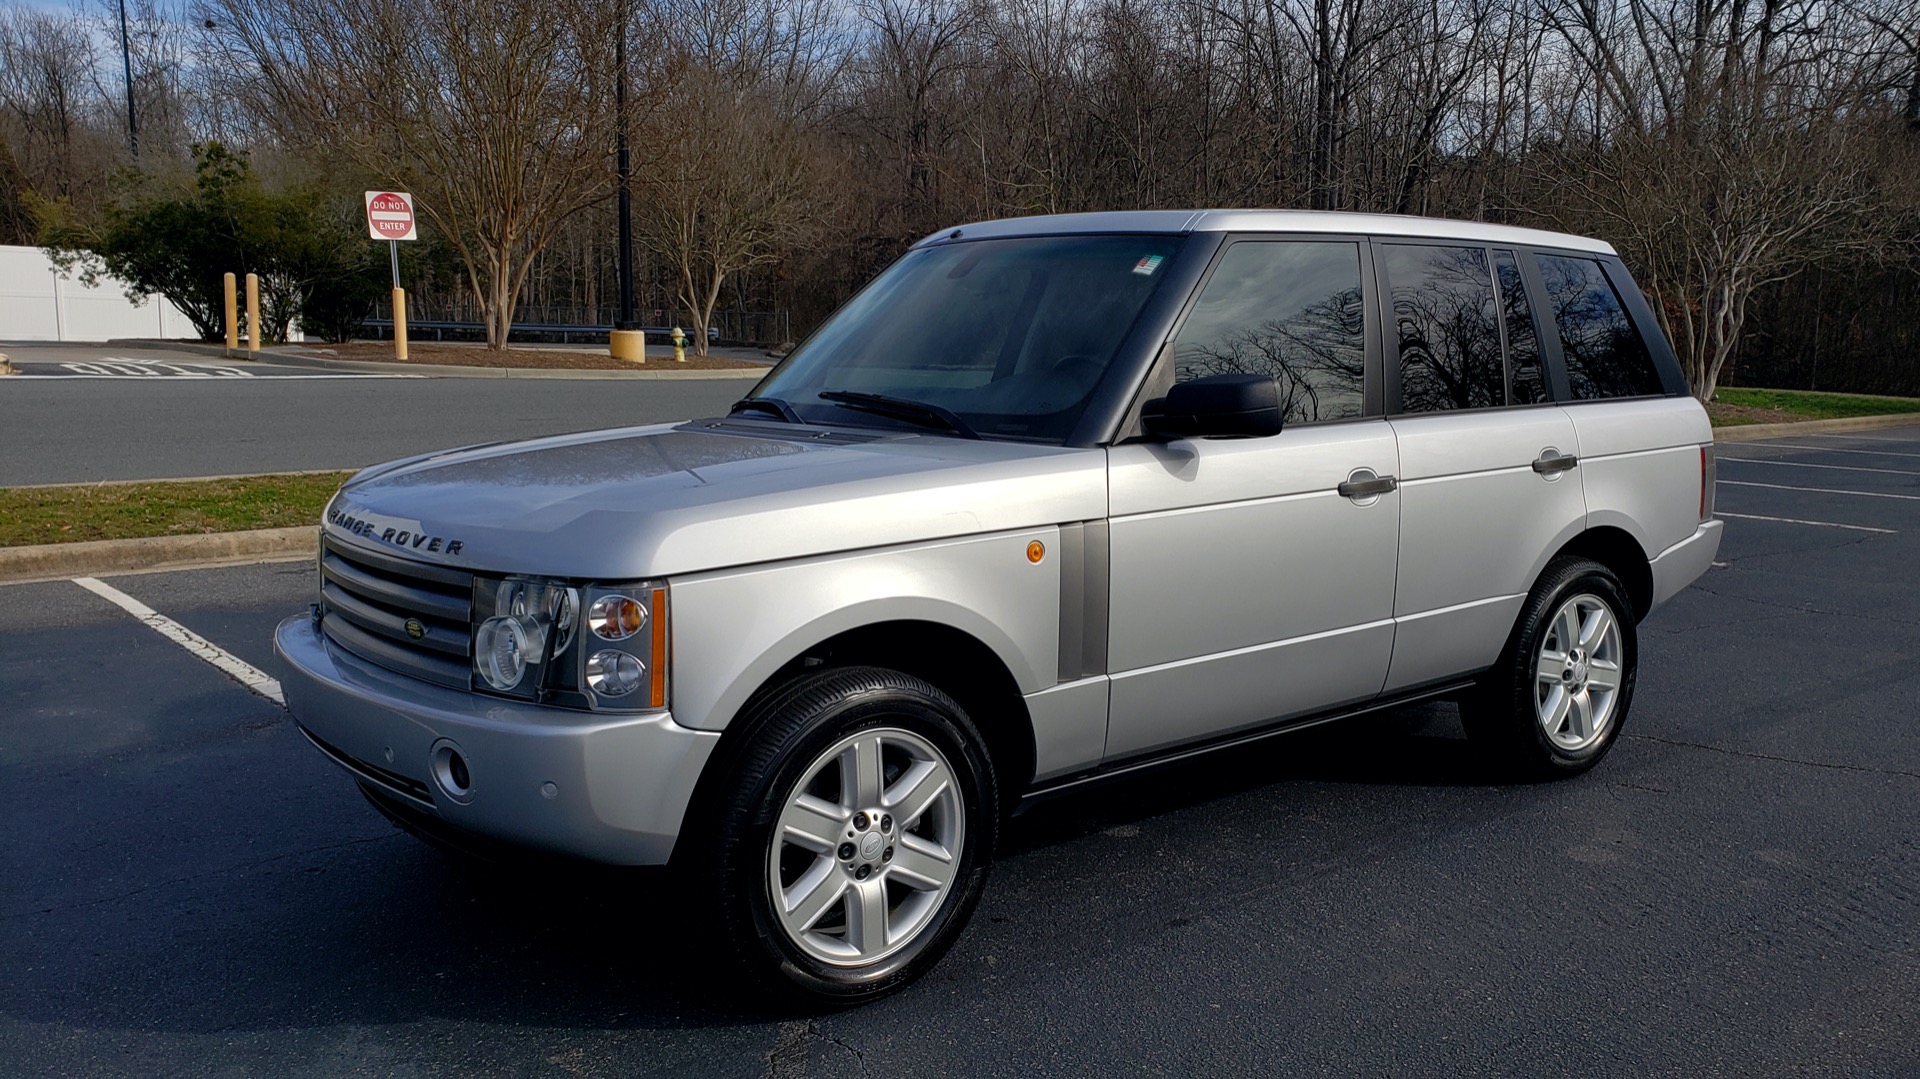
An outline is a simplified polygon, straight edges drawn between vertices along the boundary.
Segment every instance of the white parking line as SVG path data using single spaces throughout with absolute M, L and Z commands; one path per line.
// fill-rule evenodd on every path
M 1920 440 L 1913 439 L 1891 438 L 1876 436 L 1865 436 L 1816 433 L 1808 437 L 1815 437 L 1861 441 L 1904 443 L 1910 445 L 1920 445 Z M 1916 424 L 1920 426 L 1920 416 L 1916 416 Z
M 1731 513 L 1716 511 L 1715 517 L 1720 517 L 1837 528 L 1883 534 L 1898 534 L 1896 530 L 1831 522 Z
M 273 678 L 171 619 L 158 613 L 136 599 L 94 578 L 81 577 L 72 579 L 74 583 L 114 603 L 157 632 L 178 644 L 192 654 L 214 666 L 252 692 L 277 704 L 285 705 L 280 684 Z
M 1718 460 L 1723 461 L 1833 470 L 1841 470 L 1882 474 L 1891 474 L 1913 476 L 1920 476 L 1920 471 L 1873 468 L 1856 466 L 1843 466 L 1765 459 L 1754 459 L 1720 456 Z
M 1748 446 L 1796 449 L 1805 452 L 1920 458 L 1920 453 L 1903 453 L 1895 451 L 1860 450 L 1807 445 L 1795 443 L 1755 441 L 1744 444 Z
M 1920 501 L 1920 495 L 1907 495 L 1878 492 L 1867 492 L 1837 489 L 1830 489 L 1783 485 L 1725 480 L 1717 480 L 1718 485 L 1725 485 L 1820 493 L 1826 493 L 1916 501 Z

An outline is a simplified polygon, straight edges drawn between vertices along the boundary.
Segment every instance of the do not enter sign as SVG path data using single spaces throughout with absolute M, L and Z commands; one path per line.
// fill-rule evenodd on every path
M 413 240 L 417 239 L 416 224 L 411 194 L 406 193 L 367 191 L 365 195 L 368 227 L 371 238 L 390 241 Z

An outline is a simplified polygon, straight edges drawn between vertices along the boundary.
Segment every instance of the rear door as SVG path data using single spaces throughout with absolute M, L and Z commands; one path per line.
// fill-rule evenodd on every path
M 1367 400 L 1378 400 L 1377 311 L 1364 285 L 1370 272 L 1365 244 L 1355 238 L 1244 238 L 1224 248 L 1149 385 L 1225 373 L 1269 373 L 1279 380 L 1287 421 L 1281 434 L 1259 439 L 1197 439 L 1117 445 L 1110 450 L 1110 761 L 1217 736 L 1299 714 L 1370 699 L 1379 692 L 1391 651 L 1393 585 L 1400 509 L 1389 479 L 1398 467 L 1393 432 Z
M 1581 471 L 1589 508 L 1588 527 L 1614 526 L 1632 535 L 1650 558 L 1693 535 L 1704 513 L 1702 443 L 1711 436 L 1651 314 L 1619 260 L 1575 253 L 1537 252 L 1533 257 L 1539 272 L 1549 344 L 1557 344 L 1565 385 L 1566 409 L 1581 444 Z
M 1504 645 L 1523 601 L 1546 557 L 1584 528 L 1585 508 L 1574 423 L 1549 399 L 1540 361 L 1539 329 L 1515 251 L 1474 245 L 1387 241 L 1374 245 L 1387 312 L 1387 403 L 1399 449 L 1401 536 L 1394 610 L 1396 634 L 1385 690 L 1390 693 L 1444 681 L 1491 666 Z

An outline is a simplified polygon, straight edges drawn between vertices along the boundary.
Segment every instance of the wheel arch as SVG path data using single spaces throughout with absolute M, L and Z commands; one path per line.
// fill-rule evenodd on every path
M 869 666 L 901 671 L 930 683 L 958 703 L 980 731 L 999 781 L 1003 813 L 1011 808 L 1032 782 L 1037 751 L 1032 720 L 1015 676 L 1000 655 L 979 638 L 950 624 L 922 619 L 904 618 L 864 624 L 825 637 L 799 650 L 756 685 L 733 716 L 749 713 L 755 704 L 798 675 L 830 667 Z M 750 744 L 755 733 L 751 725 L 729 720 L 696 786 L 690 805 L 710 805 L 743 749 Z
M 1588 528 L 1561 546 L 1555 555 L 1583 557 L 1599 563 L 1614 573 L 1626 589 L 1637 623 L 1649 613 L 1653 605 L 1654 583 L 1650 557 L 1637 539 L 1623 529 L 1609 525 Z

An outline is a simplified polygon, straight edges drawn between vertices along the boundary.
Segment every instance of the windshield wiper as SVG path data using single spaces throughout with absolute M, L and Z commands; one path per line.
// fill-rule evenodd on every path
M 817 397 L 845 407 L 891 417 L 927 427 L 942 428 L 965 438 L 978 440 L 981 436 L 954 412 L 937 405 L 884 395 L 855 391 L 840 391 L 831 390 L 820 392 Z
M 786 422 L 798 425 L 807 425 L 805 421 L 790 404 L 778 398 L 770 397 L 748 397 L 735 402 L 730 408 L 729 415 L 741 412 L 756 411 L 769 413 Z

